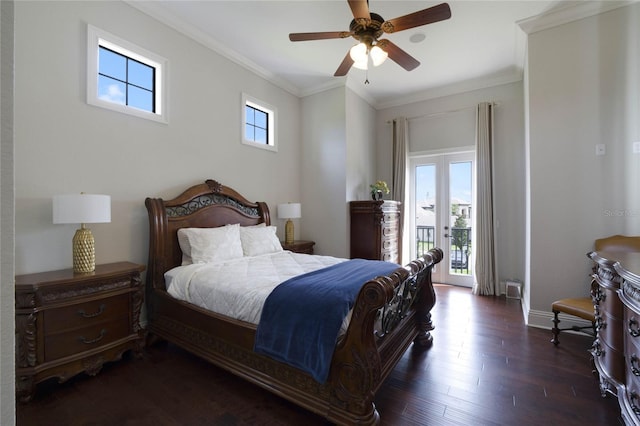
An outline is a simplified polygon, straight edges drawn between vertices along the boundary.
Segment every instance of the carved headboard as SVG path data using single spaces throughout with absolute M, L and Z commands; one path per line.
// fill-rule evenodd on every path
M 214 180 L 207 180 L 202 184 L 194 185 L 175 198 L 165 201 L 160 198 L 146 198 L 145 203 L 148 213 L 150 230 L 149 237 L 149 253 L 147 269 L 147 284 L 151 284 L 153 288 L 165 290 L 164 273 L 170 269 L 181 264 L 182 254 L 177 237 L 177 229 L 190 227 L 203 228 L 212 228 L 236 223 L 245 226 L 263 223 L 270 226 L 270 213 L 267 204 L 263 202 L 250 202 L 234 190 L 221 184 Z

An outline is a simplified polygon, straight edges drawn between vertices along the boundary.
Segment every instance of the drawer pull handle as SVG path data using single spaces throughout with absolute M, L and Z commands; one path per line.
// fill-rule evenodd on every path
M 103 329 L 100 331 L 100 335 L 94 339 L 87 340 L 82 336 L 79 337 L 79 341 L 85 344 L 93 344 L 98 342 L 106 335 L 106 331 L 107 330 Z
M 603 356 L 604 352 L 602 349 L 602 348 L 598 339 L 596 339 L 593 344 L 591 350 L 591 352 L 594 357 L 598 357 Z
M 640 332 L 638 328 L 638 323 L 636 319 L 635 318 L 631 318 L 628 323 L 628 330 L 629 334 L 633 337 L 636 337 L 640 336 Z
M 640 376 L 640 371 L 638 368 L 638 358 L 635 353 L 634 355 L 631 355 L 630 360 L 631 372 L 636 376 Z
M 105 308 L 105 304 L 101 304 L 98 311 L 97 312 L 88 314 L 82 309 L 78 311 L 78 315 L 79 315 L 85 318 L 91 318 L 96 317 L 100 315 L 104 312 Z

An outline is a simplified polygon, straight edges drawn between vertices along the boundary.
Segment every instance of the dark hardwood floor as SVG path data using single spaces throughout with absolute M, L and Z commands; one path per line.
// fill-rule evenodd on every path
M 524 326 L 520 300 L 472 296 L 469 289 L 437 285 L 436 289 L 438 300 L 432 314 L 435 326 L 433 347 L 425 352 L 413 352 L 410 348 L 376 395 L 376 403 L 384 425 L 622 425 L 616 397 L 601 397 L 588 352 L 590 341 L 587 336 L 563 333 L 558 348 L 550 343 L 551 331 Z M 17 405 L 17 426 L 40 425 L 289 425 L 327 425 L 324 420 L 228 373 L 170 344 L 160 344 L 148 348 L 143 360 L 127 356 L 120 362 L 109 364 L 95 377 L 81 375 L 62 384 L 53 381 L 40 384 L 32 403 Z

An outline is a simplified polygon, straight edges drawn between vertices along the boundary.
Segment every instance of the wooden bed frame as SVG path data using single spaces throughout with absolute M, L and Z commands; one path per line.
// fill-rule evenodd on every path
M 431 279 L 431 268 L 442 259 L 442 250 L 435 248 L 418 259 L 386 276 L 376 278 L 365 283 L 357 297 L 348 330 L 337 342 L 327 383 L 321 384 L 303 371 L 253 352 L 256 325 L 220 315 L 172 298 L 166 291 L 164 277 L 166 271 L 181 264 L 182 255 L 177 238 L 177 230 L 184 227 L 215 227 L 236 223 L 243 226 L 261 223 L 270 224 L 270 214 L 266 203 L 249 201 L 234 190 L 213 180 L 189 188 L 176 198 L 166 201 L 159 198 L 148 198 L 144 201 L 149 214 L 150 238 L 146 293 L 148 313 L 148 329 L 150 336 L 167 340 L 243 378 L 322 416 L 335 424 L 370 425 L 379 423 L 379 415 L 373 402 L 375 393 L 411 343 L 422 348 L 430 347 L 432 326 L 430 312 L 435 303 L 435 294 Z

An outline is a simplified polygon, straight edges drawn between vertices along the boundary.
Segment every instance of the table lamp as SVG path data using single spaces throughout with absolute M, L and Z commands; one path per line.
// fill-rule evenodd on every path
M 300 218 L 301 216 L 301 204 L 297 203 L 288 203 L 284 204 L 280 204 L 277 206 L 278 214 L 279 219 L 287 219 L 285 226 L 285 244 L 292 244 L 294 241 L 294 225 L 291 219 Z
M 90 230 L 84 226 L 88 223 L 107 223 L 111 221 L 110 196 L 106 195 L 90 194 L 79 194 L 57 195 L 53 197 L 53 224 L 65 224 L 78 223 L 82 225 L 76 232 L 73 238 L 73 269 L 75 273 L 87 273 L 95 271 L 95 245 L 94 238 Z

